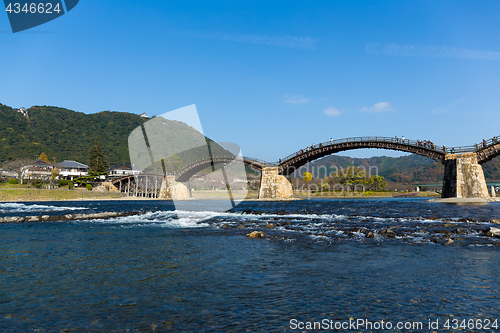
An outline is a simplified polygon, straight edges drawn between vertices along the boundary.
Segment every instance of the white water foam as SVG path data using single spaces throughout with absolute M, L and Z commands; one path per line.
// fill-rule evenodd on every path
M 302 221 L 312 219 L 336 220 L 343 216 L 322 215 L 310 214 L 312 215 L 302 214 L 290 214 L 286 215 L 270 214 L 250 214 L 226 212 L 204 211 L 192 211 L 177 210 L 173 211 L 165 211 L 149 212 L 144 214 L 108 219 L 100 219 L 89 221 L 90 222 L 103 223 L 133 225 L 186 228 L 205 227 L 210 225 L 203 221 L 217 217 L 231 219 L 227 221 L 217 221 L 223 224 L 235 224 L 234 217 L 239 221 L 244 220 L 253 220 L 266 219 L 266 223 L 269 218 L 284 218 L 288 219 L 292 218 L 298 221 Z M 317 223 L 316 227 L 323 225 L 323 223 Z
M 291 228 L 286 228 L 276 224 L 276 230 L 288 233 L 296 233 L 311 232 L 314 234 L 318 231 L 328 234 L 335 234 L 340 237 L 345 232 L 341 230 L 328 230 L 332 226 L 332 222 L 344 221 L 348 224 L 351 222 L 358 223 L 362 221 L 372 225 L 377 225 L 383 223 L 424 223 L 422 224 L 450 221 L 443 219 L 427 219 L 423 217 L 393 217 L 363 216 L 357 215 L 351 216 L 332 214 L 268 214 L 264 213 L 256 214 L 247 214 L 243 212 L 226 212 L 204 211 L 174 210 L 176 211 L 163 211 L 149 212 L 139 215 L 88 221 L 84 223 L 102 223 L 119 225 L 123 228 L 142 226 L 147 227 L 188 228 L 196 228 L 214 226 L 218 228 L 224 225 L 233 226 L 236 224 L 249 222 L 261 224 L 276 223 L 274 219 L 291 222 Z M 366 235 L 356 232 L 354 233 L 356 238 L 363 239 Z M 425 235 L 417 235 L 423 239 Z M 453 220 L 454 224 L 459 224 Z
M 156 227 L 179 228 L 193 228 L 208 227 L 210 224 L 202 222 L 215 217 L 219 217 L 231 215 L 237 215 L 230 213 L 224 213 L 209 211 L 184 211 L 176 210 L 174 211 L 163 211 L 149 212 L 144 214 L 106 219 L 101 219 L 86 221 L 85 222 L 113 224 L 119 224 L 128 227 L 134 226 Z
M 12 203 L 0 203 L 0 213 L 10 213 L 33 212 L 56 211 L 79 210 L 84 210 L 89 208 L 81 207 L 74 207 L 58 206 L 44 205 L 34 204 Z

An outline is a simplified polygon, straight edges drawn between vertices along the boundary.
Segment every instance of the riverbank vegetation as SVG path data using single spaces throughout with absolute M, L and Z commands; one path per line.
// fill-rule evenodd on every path
M 122 198 L 123 194 L 108 192 L 99 192 L 89 191 L 86 189 L 71 190 L 59 189 L 53 189 L 49 190 L 45 189 L 12 188 L 2 187 L 0 190 L 0 201 L 49 201 L 72 200 L 90 200 L 94 199 L 97 200 L 117 198 Z
M 439 193 L 432 191 L 365 191 L 360 190 L 360 191 L 308 191 L 299 190 L 293 192 L 297 198 L 366 198 L 389 197 L 395 197 L 402 198 L 407 197 L 411 198 L 424 197 L 440 197 Z

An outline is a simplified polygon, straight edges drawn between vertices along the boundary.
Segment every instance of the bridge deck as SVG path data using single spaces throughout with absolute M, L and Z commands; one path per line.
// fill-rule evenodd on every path
M 372 143 L 376 145 L 366 148 L 378 148 L 395 149 L 382 145 L 387 143 L 394 144 L 401 144 L 410 147 L 421 148 L 441 154 L 458 154 L 474 152 L 478 153 L 478 160 L 480 164 L 490 160 L 499 155 L 500 136 L 493 137 L 478 144 L 467 146 L 447 147 L 444 145 L 438 145 L 431 142 L 427 144 L 425 141 L 405 139 L 394 137 L 353 137 L 327 141 L 319 143 L 313 148 L 312 146 L 304 148 L 281 159 L 279 166 L 285 165 L 288 160 L 293 159 L 307 151 L 311 151 L 318 148 L 333 146 L 340 146 L 345 144 L 360 143 Z M 407 149 L 397 149 L 395 150 L 408 151 Z

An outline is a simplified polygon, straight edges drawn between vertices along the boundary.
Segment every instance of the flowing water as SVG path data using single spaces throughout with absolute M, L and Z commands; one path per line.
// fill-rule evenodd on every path
M 454 320 L 473 319 L 476 324 L 460 331 L 479 331 L 476 320 L 495 322 L 500 316 L 500 238 L 487 237 L 483 232 L 500 220 L 500 202 L 481 205 L 451 205 L 407 198 L 401 199 L 270 201 L 244 201 L 230 212 L 220 213 L 210 210 L 217 202 L 189 201 L 186 210 L 176 211 L 172 201 L 125 201 L 0 203 L 0 216 L 51 215 L 104 212 L 142 212 L 138 215 L 101 220 L 36 223 L 0 224 L 0 332 L 257 332 L 314 331 L 306 326 L 308 322 L 340 323 L 358 320 L 423 323 L 423 328 L 375 329 L 364 327 L 337 329 L 328 328 L 324 331 L 389 332 L 431 332 L 428 323 L 439 321 L 439 331 Z M 265 232 L 263 238 L 246 237 L 252 230 Z M 489 332 L 500 331 L 491 326 Z

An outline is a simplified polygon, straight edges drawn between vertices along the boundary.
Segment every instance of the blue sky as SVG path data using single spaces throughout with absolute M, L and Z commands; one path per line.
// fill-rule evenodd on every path
M 427 140 L 448 146 L 472 144 L 500 133 L 500 1 L 170 1 L 82 0 L 72 11 L 55 20 L 24 32 L 12 34 L 6 13 L 0 15 L 0 103 L 15 107 L 38 105 L 53 105 L 87 113 L 109 110 L 157 115 L 191 104 L 196 104 L 205 134 L 216 141 L 230 141 L 240 145 L 244 155 L 273 161 L 308 145 L 334 138 L 375 135 Z M 345 152 L 348 156 L 365 157 L 377 155 L 398 156 L 398 152 L 371 150 Z

